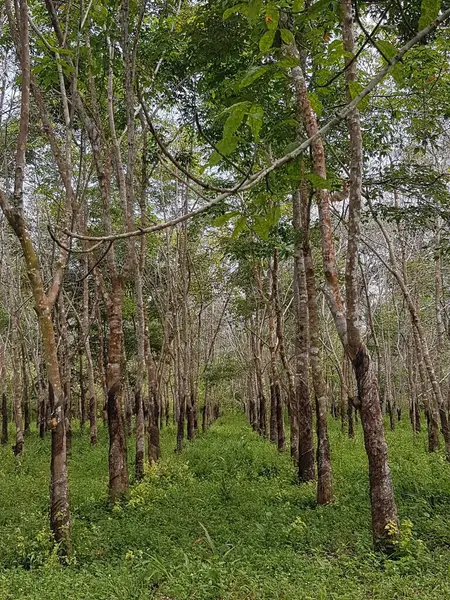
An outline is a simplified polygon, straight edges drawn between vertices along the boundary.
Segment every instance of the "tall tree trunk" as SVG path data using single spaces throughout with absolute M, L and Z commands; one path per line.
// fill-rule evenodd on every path
M 274 250 L 274 271 L 276 275 L 274 295 L 274 300 L 276 319 L 276 329 L 278 341 L 278 349 L 283 367 L 286 374 L 288 391 L 287 404 L 290 426 L 290 432 L 291 440 L 290 447 L 291 455 L 297 465 L 298 459 L 298 430 L 296 405 L 295 384 L 295 377 L 286 354 L 284 332 L 284 323 L 282 307 L 280 303 L 277 270 L 275 267 L 275 260 L 278 264 L 278 249 Z M 284 424 L 283 424 L 282 434 L 284 437 Z
M 342 371 L 344 383 L 344 402 L 345 400 L 344 413 L 346 410 L 347 422 L 347 434 L 349 439 L 353 439 L 355 434 L 354 421 L 354 413 L 356 416 L 356 412 L 354 404 L 354 384 L 352 376 L 352 365 L 346 353 L 344 351 L 342 366 Z
M 115 276 L 112 280 L 112 287 L 107 306 L 109 326 L 108 353 L 107 378 L 108 394 L 107 410 L 108 414 L 109 443 L 109 496 L 112 503 L 118 500 L 124 495 L 128 488 L 127 446 L 126 447 L 124 416 L 121 399 L 122 391 L 121 371 L 122 351 L 122 313 L 123 293 L 122 282 Z
M 103 393 L 102 412 L 104 425 L 107 426 L 107 414 L 108 392 L 107 378 L 105 366 L 105 342 L 102 316 L 100 308 L 100 302 L 98 286 L 96 286 L 95 295 L 95 310 L 98 334 L 97 368 Z
M 351 173 L 349 212 L 349 227 L 346 268 L 346 313 L 340 290 L 329 203 L 329 193 L 325 190 L 317 190 L 320 228 L 322 237 L 322 255 L 328 304 L 340 339 L 353 364 L 357 381 L 365 446 L 368 457 L 373 539 L 376 547 L 389 549 L 398 530 L 398 520 L 389 466 L 376 378 L 368 351 L 361 339 L 358 318 L 359 308 L 358 251 L 360 236 L 362 145 L 358 111 L 354 108 L 348 119 L 350 137 Z M 327 177 L 323 140 L 317 136 L 318 128 L 317 119 L 308 97 L 307 88 L 302 68 L 299 64 L 291 70 L 299 110 L 308 137 L 316 136 L 311 146 L 314 173 L 326 180 Z M 350 0 L 342 0 L 343 22 L 343 42 L 347 55 L 353 57 L 354 51 L 352 9 Z M 348 87 L 356 80 L 356 61 L 346 58 L 345 76 Z M 300 54 L 294 42 L 285 47 L 289 54 L 300 61 Z
M 28 383 L 27 363 L 24 343 L 21 344 L 22 366 L 22 380 L 24 419 L 24 434 L 26 435 L 30 433 L 30 428 L 31 416 Z
M 143 296 L 142 275 L 142 261 L 137 259 L 136 263 L 137 271 L 135 275 L 135 282 L 137 313 L 137 343 L 138 349 L 135 393 L 136 433 L 136 444 L 135 475 L 137 480 L 142 479 L 144 472 L 145 450 L 145 431 L 144 408 L 145 360 L 145 335 L 146 331 L 145 322 L 145 313 Z
M 79 384 L 80 404 L 79 402 L 80 424 L 80 429 L 82 434 L 84 434 L 86 419 L 86 390 L 84 374 L 83 361 L 83 345 L 85 344 L 80 343 L 78 354 L 79 362 L 78 360 L 79 369 L 78 367 Z
M 15 442 L 13 449 L 15 455 L 19 456 L 23 453 L 24 445 L 24 439 L 22 417 L 22 394 L 20 384 L 20 376 L 18 342 L 17 338 L 18 332 L 18 320 L 13 317 L 13 352 L 12 350 L 13 358 L 12 388 L 13 396 L 13 409 L 15 427 L 16 431 Z
M 415 367 L 414 360 L 413 342 L 411 334 L 408 336 L 407 351 L 407 365 L 409 389 L 409 393 L 410 419 L 414 436 L 421 430 L 420 417 L 420 412 L 418 400 L 417 379 L 417 371 Z
M 293 193 L 293 223 L 295 239 L 294 260 L 294 304 L 296 328 L 295 341 L 295 349 L 296 371 L 295 375 L 296 407 L 298 423 L 299 446 L 298 455 L 298 473 L 300 482 L 306 482 L 314 479 L 315 475 L 312 413 L 308 381 L 308 301 L 302 236 L 303 232 L 301 219 L 302 209 L 301 189 Z
M 6 394 L 3 390 L 2 395 L 2 428 L 1 441 L 1 445 L 6 445 L 8 442 L 8 414 L 7 399 Z
M 309 333 L 309 357 L 312 373 L 312 378 L 315 395 L 317 442 L 317 450 L 316 454 L 318 474 L 317 497 L 318 504 L 329 504 L 333 499 L 330 448 L 327 426 L 327 404 L 326 385 L 321 358 L 320 343 L 319 321 L 317 305 L 317 295 L 314 264 L 311 249 L 309 230 L 310 215 L 308 191 L 303 182 L 300 192 L 302 203 L 303 251 L 305 270 L 305 277 L 308 301 Z
M 388 551 L 398 534 L 399 523 L 388 461 L 387 445 L 385 439 L 377 379 L 370 355 L 362 340 L 358 317 L 359 313 L 358 253 L 360 241 L 362 168 L 363 162 L 363 143 L 358 109 L 356 108 L 348 115 L 348 124 L 350 143 L 350 179 L 347 257 L 345 277 L 346 301 L 347 312 L 346 316 L 348 352 L 354 367 L 358 390 L 365 447 L 368 455 L 373 537 L 375 546 Z M 345 75 L 348 97 L 351 97 L 350 88 L 357 78 L 356 63 L 353 59 L 354 51 L 354 36 L 351 0 L 342 0 L 343 18 L 343 39 L 344 49 L 348 54 L 345 59 L 346 66 Z
M 51 311 L 60 289 L 67 259 L 67 253 L 61 253 L 48 295 L 45 292 L 39 260 L 23 215 L 23 186 L 25 171 L 25 153 L 27 144 L 31 79 L 28 30 L 28 8 L 26 0 L 20 0 L 16 14 L 18 21 L 15 27 L 10 4 L 7 12 L 21 67 L 21 102 L 18 140 L 16 150 L 14 189 L 11 206 L 7 196 L 0 189 L 0 205 L 10 225 L 14 231 L 21 245 L 43 342 L 43 351 L 45 359 L 49 384 L 54 396 L 52 408 L 52 429 L 50 503 L 50 527 L 55 540 L 59 545 L 59 553 L 69 553 L 71 548 L 66 447 L 66 439 L 63 390 L 61 385 L 55 334 L 51 315 Z M 70 171 L 70 153 L 71 133 L 69 127 L 67 131 L 66 162 L 63 166 L 57 160 L 60 174 L 66 189 L 67 212 L 70 216 L 73 193 L 68 175 Z M 61 93 L 67 101 L 64 90 L 61 85 Z M 47 128 L 46 133 L 52 134 Z
M 59 361 L 61 372 L 61 381 L 64 395 L 65 403 L 66 433 L 66 444 L 68 455 L 71 450 L 72 428 L 71 419 L 72 415 L 71 396 L 71 364 L 70 349 L 68 337 L 68 327 L 64 302 L 61 292 L 58 297 L 56 305 L 59 324 L 60 341 L 59 346 L 60 354 Z
M 148 336 L 146 336 L 146 355 L 148 379 L 148 454 L 148 461 L 150 465 L 160 459 L 160 443 L 159 418 L 158 382 L 157 382 L 155 361 L 151 353 L 151 348 L 148 342 Z
M 345 373 L 345 364 L 346 360 L 345 349 L 344 354 L 342 361 L 342 367 L 339 371 L 340 389 L 339 415 L 341 423 L 341 431 L 343 434 L 347 431 L 348 434 L 348 420 L 347 416 L 348 396 L 347 379 Z
M 38 413 L 39 415 L 39 438 L 44 439 L 46 431 L 46 418 L 47 404 L 48 390 L 45 386 L 40 390 L 39 407 Z
M 390 427 L 391 431 L 395 430 L 396 417 L 395 402 L 393 391 L 391 372 L 391 346 L 388 338 L 384 354 L 385 364 L 385 396 L 387 409 L 389 417 Z
M 286 447 L 283 414 L 282 392 L 281 388 L 279 371 L 277 363 L 278 353 L 281 357 L 281 346 L 284 353 L 284 346 L 283 325 L 281 311 L 279 304 L 278 275 L 278 249 L 275 247 L 273 256 L 272 273 L 272 289 L 270 301 L 271 307 L 270 312 L 273 323 L 273 338 L 270 349 L 271 353 L 271 367 L 273 388 L 275 396 L 276 422 L 277 439 L 276 442 L 280 451 L 285 451 Z M 292 379 L 288 384 L 292 384 Z M 282 340 L 280 343 L 280 335 Z
M 258 423 L 258 432 L 261 436 L 266 437 L 267 429 L 266 398 L 264 392 L 264 388 L 261 359 L 261 344 L 258 338 L 259 326 L 259 312 L 257 309 L 254 324 L 254 333 L 252 336 L 253 352 L 254 368 L 256 385 L 257 401 Z
M 82 331 L 86 360 L 87 387 L 88 397 L 88 408 L 90 431 L 90 441 L 91 445 L 96 445 L 98 436 L 97 415 L 97 400 L 94 377 L 94 370 L 89 333 L 89 285 L 87 275 L 89 271 L 89 266 L 86 258 L 85 270 L 86 268 L 86 274 L 83 283 L 83 303 L 82 326 Z M 102 338 L 99 334 L 99 356 L 102 355 Z M 100 321 L 97 327 L 101 327 Z M 103 381 L 101 381 L 102 386 L 103 388 Z
M 272 297 L 269 298 L 268 303 L 269 314 L 268 319 L 268 341 L 270 360 L 269 382 L 270 398 L 269 438 L 272 443 L 278 445 L 278 424 L 277 405 L 280 400 L 280 386 L 277 365 L 277 342 L 275 328 L 275 315 L 273 303 L 274 300 L 273 283 L 272 284 Z M 272 268 L 272 282 L 275 277 L 274 272 L 274 268 Z

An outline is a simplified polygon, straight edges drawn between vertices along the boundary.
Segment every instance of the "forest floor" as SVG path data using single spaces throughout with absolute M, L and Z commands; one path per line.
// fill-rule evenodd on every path
M 174 430 L 163 430 L 161 464 L 151 469 L 143 482 L 132 486 L 128 501 L 111 509 L 107 503 L 107 434 L 102 428 L 98 447 L 90 448 L 87 434 L 74 433 L 70 468 L 74 553 L 71 563 L 61 567 L 48 542 L 47 512 L 49 440 L 43 442 L 33 433 L 26 440 L 26 452 L 20 463 L 14 460 L 10 447 L 0 448 L 0 600 L 118 600 L 245 599 L 339 600 L 450 599 L 450 466 L 440 453 L 429 455 L 426 451 L 426 433 L 420 434 L 414 442 L 408 422 L 401 423 L 394 433 L 388 432 L 392 472 L 404 533 L 395 558 L 388 559 L 371 550 L 367 470 L 360 425 L 353 441 L 346 438 L 337 422 L 330 422 L 335 502 L 325 507 L 315 506 L 315 484 L 298 486 L 288 453 L 282 454 L 250 430 L 240 415 L 224 416 L 179 455 L 174 454 Z M 130 465 L 133 458 L 130 440 Z

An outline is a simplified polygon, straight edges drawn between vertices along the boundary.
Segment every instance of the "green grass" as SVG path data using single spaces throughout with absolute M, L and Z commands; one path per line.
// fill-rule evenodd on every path
M 441 454 L 428 455 L 424 432 L 413 442 L 409 424 L 403 423 L 394 433 L 388 432 L 392 471 L 401 520 L 407 521 L 397 559 L 388 559 L 372 551 L 367 481 L 367 466 L 359 426 L 355 440 L 349 440 L 339 432 L 339 423 L 330 422 L 335 492 L 335 503 L 326 507 L 315 506 L 315 484 L 298 486 L 290 459 L 251 431 L 241 416 L 229 415 L 216 422 L 209 432 L 188 446 L 180 456 L 173 453 L 174 431 L 169 429 L 162 434 L 163 460 L 141 483 L 132 487 L 128 502 L 111 510 L 107 503 L 107 435 L 102 429 L 98 448 L 90 448 L 87 435 L 74 434 L 72 456 L 69 464 L 75 556 L 68 566 L 60 567 L 49 543 L 47 515 L 49 440 L 43 442 L 33 435 L 26 439 L 26 451 L 21 463 L 15 462 L 10 447 L 0 449 L 0 600 L 47 600 L 240 599 L 365 600 L 450 598 L 450 467 Z

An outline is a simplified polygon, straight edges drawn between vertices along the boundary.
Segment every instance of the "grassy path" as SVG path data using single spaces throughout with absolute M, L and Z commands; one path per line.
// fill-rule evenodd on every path
M 279 455 L 276 449 L 249 430 L 241 416 L 226 416 L 178 456 L 173 453 L 174 431 L 163 431 L 163 459 L 141 484 L 133 486 L 128 503 L 110 510 L 106 501 L 107 469 L 107 432 L 102 431 L 98 448 L 90 449 L 87 436 L 75 435 L 70 468 L 75 558 L 69 566 L 61 568 L 49 548 L 47 527 L 48 443 L 32 437 L 26 440 L 27 448 L 22 464 L 15 464 L 9 448 L 0 448 L 0 600 L 44 600 L 245 599 L 327 600 L 450 599 L 450 467 L 440 454 L 426 454 L 424 433 L 413 443 L 407 423 L 388 436 L 394 482 L 402 521 L 409 520 L 397 560 L 388 560 L 372 552 L 370 544 L 367 470 L 360 430 L 353 441 L 341 435 L 337 422 L 330 425 L 336 500 L 330 507 L 315 507 L 315 484 L 298 487 L 288 455 Z

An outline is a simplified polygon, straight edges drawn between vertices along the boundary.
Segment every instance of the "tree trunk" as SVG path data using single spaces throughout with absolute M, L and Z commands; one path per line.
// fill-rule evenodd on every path
M 86 419 L 86 391 L 84 375 L 83 362 L 83 345 L 85 344 L 80 344 L 78 355 L 79 357 L 79 370 L 78 368 L 79 382 L 80 404 L 79 403 L 80 421 L 80 429 L 82 434 L 84 434 Z
M 142 279 L 143 257 L 142 252 L 136 258 L 135 265 L 136 269 L 135 280 L 135 284 L 137 312 L 137 367 L 135 393 L 136 439 L 135 476 L 138 481 L 143 478 L 144 474 L 145 450 L 145 437 L 144 400 L 145 369 L 146 365 L 145 356 L 145 339 L 146 329 Z
M 361 198 L 363 151 L 363 143 L 358 109 L 356 108 L 348 115 L 348 125 L 350 141 L 350 181 L 347 255 L 345 276 L 346 288 L 346 314 L 348 353 L 353 363 L 357 383 L 365 447 L 368 456 L 371 505 L 372 511 L 372 530 L 375 547 L 389 551 L 398 535 L 399 527 L 397 511 L 388 460 L 387 446 L 384 433 L 381 407 L 376 376 L 369 352 L 362 341 L 359 320 L 359 294 L 358 267 L 361 219 Z M 354 51 L 354 33 L 351 0 L 342 0 L 343 20 L 343 39 L 344 49 L 349 54 L 345 58 L 346 67 L 345 76 L 347 87 L 347 94 L 350 99 L 350 86 L 357 80 L 356 63 L 353 59 Z
M 358 388 L 358 392 L 361 409 L 361 419 L 364 435 L 364 442 L 369 461 L 370 494 L 372 510 L 372 528 L 375 546 L 381 549 L 389 550 L 398 533 L 398 523 L 397 514 L 388 462 L 387 446 L 384 435 L 381 409 L 375 372 L 365 345 L 361 342 L 353 362 Z
M 26 435 L 30 433 L 30 425 L 31 419 L 30 404 L 28 384 L 28 378 L 26 356 L 25 347 L 23 343 L 21 344 L 22 362 L 22 380 L 23 398 L 24 420 L 24 434 Z
M 309 234 L 309 200 L 306 186 L 303 184 L 300 191 L 302 203 L 303 250 L 305 269 L 305 277 L 308 301 L 309 333 L 309 357 L 312 373 L 312 378 L 315 395 L 317 442 L 317 450 L 316 454 L 318 474 L 317 497 L 318 504 L 328 504 L 333 500 L 330 449 L 327 426 L 327 404 L 326 385 L 321 358 L 320 343 L 319 320 L 317 306 L 317 295 L 314 265 Z
M 19 354 L 17 348 L 18 321 L 14 318 L 13 323 L 14 330 L 13 335 L 13 353 L 14 367 L 12 377 L 13 405 L 14 411 L 13 409 L 15 428 L 16 429 L 15 444 L 13 450 L 15 456 L 19 456 L 23 453 L 24 445 L 24 438 L 22 420 L 22 397 L 20 381 Z
M 266 400 L 264 392 L 264 387 L 261 360 L 261 343 L 257 337 L 257 333 L 252 336 L 254 367 L 256 383 L 257 401 L 258 423 L 258 433 L 262 436 L 266 438 L 267 430 Z M 258 318 L 258 310 L 257 312 L 254 326 L 257 332 L 259 327 Z
M 87 276 L 89 269 L 88 262 L 86 258 L 86 275 L 83 282 L 83 302 L 82 331 L 86 360 L 86 367 L 87 381 L 89 420 L 90 430 L 90 441 L 91 445 L 96 445 L 98 436 L 97 417 L 97 399 L 94 378 L 94 370 L 89 333 L 89 286 Z M 99 356 L 102 355 L 102 338 L 99 334 Z M 98 320 L 98 327 L 100 328 L 100 323 Z M 102 385 L 103 388 L 103 381 L 101 381 Z
M 141 480 L 144 475 L 145 447 L 145 425 L 143 404 L 142 391 L 142 386 L 136 386 L 135 393 L 135 408 L 136 420 L 135 424 L 136 432 L 135 431 L 136 439 L 135 470 L 135 477 L 137 481 Z
M 158 391 L 156 375 L 156 367 L 151 351 L 150 345 L 147 342 L 146 350 L 146 354 L 148 378 L 149 407 L 148 412 L 148 462 L 151 464 L 159 460 L 160 456 L 160 434 L 158 425 L 159 423 L 158 413 L 159 413 Z
M 60 341 L 59 346 L 60 354 L 59 361 L 61 373 L 61 381 L 65 403 L 64 410 L 66 421 L 66 443 L 67 453 L 70 454 L 71 448 L 72 431 L 71 418 L 71 365 L 70 348 L 68 338 L 68 328 L 65 307 L 62 293 L 60 293 L 56 303 L 57 314 L 59 318 L 59 325 Z
M 283 429 L 282 414 L 281 393 L 277 361 L 278 348 L 276 332 L 275 296 L 278 294 L 278 260 L 277 253 L 275 250 L 274 255 L 273 265 L 271 269 L 272 283 L 272 291 L 269 299 L 268 340 L 270 359 L 269 385 L 270 393 L 270 407 L 269 436 L 272 443 L 278 445 L 279 440 L 284 446 L 284 431 L 278 432 L 279 423 Z M 279 450 L 285 450 L 282 446 Z
M 308 381 L 308 301 L 302 237 L 303 233 L 301 220 L 302 208 L 301 189 L 293 193 L 293 223 L 295 239 L 294 260 L 294 283 L 293 287 L 295 323 L 296 327 L 295 344 L 296 371 L 295 376 L 296 405 L 299 441 L 298 460 L 298 473 L 300 482 L 306 482 L 314 479 L 315 475 L 312 415 Z
M 6 394 L 3 390 L 2 395 L 2 428 L 1 441 L 1 445 L 6 445 L 8 442 L 8 416 L 7 399 Z
M 41 396 L 39 400 L 39 435 L 41 439 L 44 439 L 46 430 L 46 418 L 47 406 L 46 397 L 49 393 L 45 387 L 41 392 Z
M 128 488 L 127 445 L 126 447 L 124 417 L 121 399 L 122 390 L 121 373 L 122 349 L 122 303 L 123 295 L 122 282 L 113 277 L 111 294 L 108 300 L 108 312 L 109 328 L 108 351 L 107 379 L 108 393 L 107 408 L 109 436 L 109 497 L 111 501 L 115 502 L 122 498 Z

